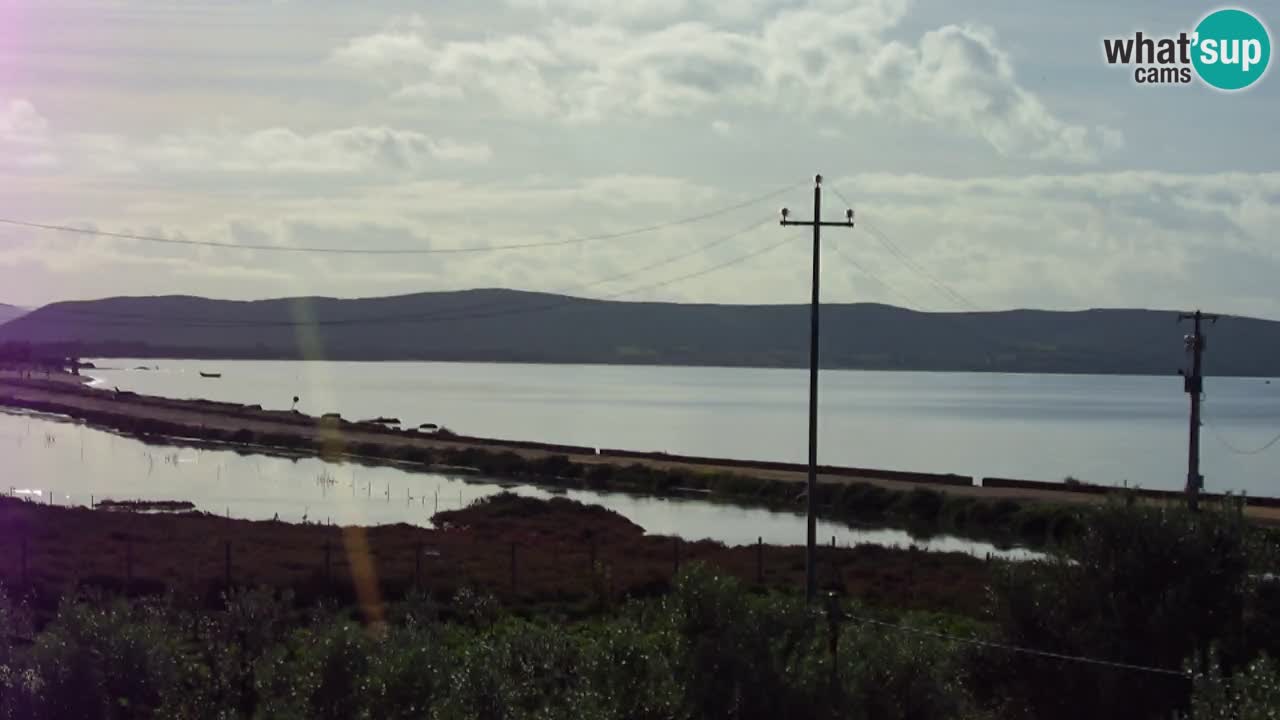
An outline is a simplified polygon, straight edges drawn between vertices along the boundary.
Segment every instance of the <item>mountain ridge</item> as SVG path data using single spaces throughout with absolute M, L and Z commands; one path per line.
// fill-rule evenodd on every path
M 52 303 L 0 326 L 0 343 L 27 344 L 79 356 L 114 356 L 366 360 L 422 360 L 779 367 L 805 367 L 808 363 L 809 305 L 761 305 L 602 300 L 498 288 L 347 299 L 323 296 L 286 297 L 247 301 L 210 299 L 192 295 L 130 296 Z M 1176 323 L 1176 311 L 1127 308 L 1056 311 L 1031 309 L 965 312 L 922 312 L 880 303 L 826 303 L 822 315 L 822 367 L 855 369 L 1074 373 L 1172 374 L 1185 365 L 1182 337 L 1190 328 Z M 1280 321 L 1231 316 L 1208 328 L 1207 374 L 1280 377 Z

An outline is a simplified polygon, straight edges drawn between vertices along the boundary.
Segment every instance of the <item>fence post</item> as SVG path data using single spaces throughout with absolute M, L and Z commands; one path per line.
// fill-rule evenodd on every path
M 415 589 L 421 586 L 421 570 L 422 544 L 419 540 L 415 547 L 415 559 L 414 582 Z
M 592 592 L 598 592 L 597 557 L 598 551 L 596 538 L 593 536 L 590 541 L 589 558 L 589 579 Z
M 757 567 L 757 583 L 762 584 L 764 580 L 763 563 L 763 549 L 762 536 L 758 536 L 757 543 L 757 551 L 756 555 Z
M 909 594 L 909 600 L 914 604 L 916 593 L 916 583 L 915 579 L 916 571 L 916 562 L 917 550 L 916 545 L 911 544 L 909 554 L 909 576 L 908 580 Z
M 839 574 L 837 557 L 836 538 L 833 534 L 831 538 L 830 564 L 831 576 L 831 585 L 834 590 L 839 584 Z
M 516 597 L 518 591 L 517 578 L 517 546 L 515 542 L 510 543 L 510 580 L 513 599 Z
M 830 690 L 833 707 L 838 706 L 837 694 L 839 689 L 838 676 L 838 641 L 839 637 L 838 626 L 840 611 L 837 596 L 834 592 L 828 595 L 827 614 L 828 618 L 829 648 L 831 663 L 830 674 Z
M 331 543 L 327 538 L 324 544 L 324 570 L 326 586 L 326 589 L 331 589 L 332 584 L 331 569 Z

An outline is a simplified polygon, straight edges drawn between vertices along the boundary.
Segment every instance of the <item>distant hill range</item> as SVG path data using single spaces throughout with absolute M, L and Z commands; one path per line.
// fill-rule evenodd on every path
M 128 297 L 51 304 L 0 326 L 0 343 L 29 343 L 48 351 L 81 356 L 368 360 L 410 360 L 802 367 L 808 364 L 808 305 L 724 305 L 602 301 L 509 290 L 472 290 L 362 299 L 295 298 L 242 302 L 184 296 Z M 997 312 L 929 313 L 876 304 L 829 304 L 822 312 L 822 363 L 823 367 L 893 370 L 1172 374 L 1187 363 L 1182 339 L 1190 327 L 1176 323 L 1175 311 L 1104 309 L 1073 312 L 1018 310 Z M 1226 316 L 1208 330 L 1207 375 L 1280 376 L 1280 322 Z
M 27 309 L 4 303 L 0 303 L 0 324 L 6 323 L 27 313 Z

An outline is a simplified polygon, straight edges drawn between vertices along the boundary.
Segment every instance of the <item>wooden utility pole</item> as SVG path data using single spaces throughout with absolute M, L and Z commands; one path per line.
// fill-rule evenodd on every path
M 1204 314 L 1198 310 L 1193 313 L 1181 313 L 1178 321 L 1193 320 L 1193 333 L 1183 338 L 1187 351 L 1192 354 L 1192 365 L 1190 373 L 1180 370 L 1180 374 L 1184 375 L 1184 391 L 1190 395 L 1190 421 L 1186 491 L 1188 509 L 1194 512 L 1198 511 L 1199 493 L 1203 486 L 1203 477 L 1199 471 L 1199 454 L 1201 418 L 1200 407 L 1203 390 L 1202 359 L 1206 344 L 1201 328 L 1202 319 L 1215 324 L 1219 316 Z
M 847 209 L 845 222 L 825 222 L 821 220 L 821 175 L 816 175 L 813 200 L 813 218 L 809 221 L 789 220 L 789 209 L 782 208 L 781 226 L 811 226 L 813 231 L 811 300 L 808 447 L 807 510 L 806 575 L 806 600 L 812 602 L 816 596 L 816 504 L 818 391 L 820 275 L 820 229 L 824 226 L 854 227 L 853 209 Z

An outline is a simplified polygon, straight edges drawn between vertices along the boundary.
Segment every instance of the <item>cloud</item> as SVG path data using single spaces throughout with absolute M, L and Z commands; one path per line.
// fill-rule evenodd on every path
M 1232 287 L 1227 263 L 1215 260 L 1218 252 L 1249 259 L 1256 268 L 1280 272 L 1280 250 L 1270 241 L 1269 224 L 1280 219 L 1280 212 L 1267 207 L 1266 199 L 1280 192 L 1280 173 L 1175 173 L 1147 171 L 953 179 L 916 175 L 872 174 L 833 179 L 830 184 L 855 200 L 860 219 L 884 231 L 906 254 L 964 294 L 991 308 L 1018 306 L 1074 308 L 1108 306 L 1169 308 L 1198 303 L 1244 314 L 1280 317 L 1280 301 L 1256 294 L 1257 286 Z M 955 306 L 926 281 L 899 262 L 871 235 L 862 235 L 857 244 L 867 256 L 883 261 L 889 283 L 914 295 L 925 308 L 943 309 Z
M 163 136 L 153 144 L 142 148 L 141 153 L 148 163 L 177 170 L 336 174 L 376 171 L 417 172 L 437 161 L 474 163 L 488 161 L 493 154 L 487 145 L 446 139 L 436 139 L 422 133 L 385 127 L 358 126 L 306 134 L 284 127 L 269 128 L 242 134 L 188 134 Z
M 631 22 L 662 21 L 685 16 L 691 9 L 692 0 L 508 0 L 509 6 L 519 9 L 531 9 L 547 13 L 564 14 Z
M 463 97 L 462 89 L 455 85 L 443 85 L 433 82 L 422 82 L 402 87 L 394 93 L 394 98 L 406 100 L 440 100 L 459 99 Z
M 939 125 L 964 128 L 984 139 L 1003 155 L 1058 159 L 1073 162 L 1096 162 L 1102 149 L 1113 149 L 1123 143 L 1123 135 L 1111 128 L 1088 129 L 1068 124 L 1055 117 L 1040 100 L 1017 84 L 1010 58 L 997 47 L 994 35 L 989 31 L 970 26 L 951 25 L 925 33 L 917 47 L 907 48 L 892 44 L 881 49 L 873 61 L 873 84 L 882 100 L 893 103 L 913 117 Z
M 432 136 L 421 132 L 384 126 L 357 126 L 305 133 L 283 126 L 244 131 L 168 133 L 147 140 L 106 133 L 83 132 L 54 135 L 47 120 L 28 100 L 16 99 L 0 105 L 0 167 L 18 170 L 72 168 L 97 174 L 122 174 L 148 171 L 167 172 L 301 174 L 329 175 L 380 172 L 415 174 L 442 164 L 481 164 L 492 160 L 493 151 L 486 143 Z
M 711 128 L 714 133 L 723 137 L 728 137 L 733 133 L 734 129 L 733 125 L 727 121 L 720 119 L 712 121 Z
M 25 99 L 16 98 L 0 103 L 0 168 L 31 169 L 54 167 L 60 160 L 54 151 L 47 119 L 39 113 L 31 102 Z
M 577 0 L 511 0 L 524 7 L 569 9 L 568 20 L 560 18 L 523 32 L 475 39 L 440 38 L 424 27 L 401 27 L 352 39 L 334 51 L 334 60 L 383 80 L 399 78 L 398 98 L 490 98 L 511 112 L 581 124 L 605 123 L 620 117 L 661 118 L 686 117 L 708 108 L 732 105 L 752 109 L 796 108 L 799 112 L 832 113 L 849 118 L 870 114 L 902 117 L 983 140 L 1002 155 L 1088 163 L 1124 143 L 1118 129 L 1075 125 L 1058 117 L 1017 81 L 1013 63 L 992 31 L 968 25 L 949 25 L 928 31 L 910 44 L 889 38 L 907 16 L 906 0 L 870 0 L 838 6 L 817 0 L 800 7 L 750 6 L 757 15 L 746 27 L 712 17 L 646 28 L 598 8 L 582 20 L 588 4 Z M 641 15 L 662 14 L 685 3 L 674 0 L 636 7 Z

